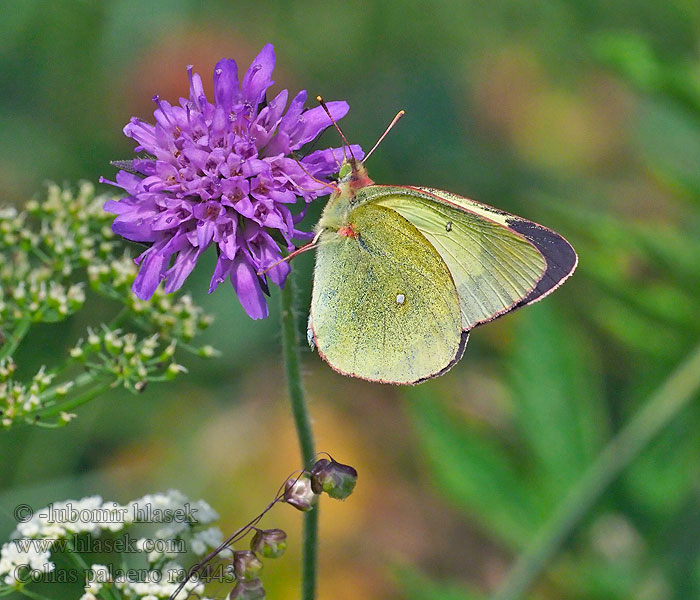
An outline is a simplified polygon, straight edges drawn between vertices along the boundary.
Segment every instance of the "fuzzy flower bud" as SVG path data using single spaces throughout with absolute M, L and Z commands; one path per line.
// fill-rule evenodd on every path
M 286 539 L 287 535 L 282 529 L 269 529 L 265 530 L 258 530 L 251 541 L 251 551 L 259 553 L 266 558 L 279 558 L 284 553 L 287 546 Z
M 88 328 L 88 332 L 87 343 L 90 349 L 94 351 L 98 350 L 101 345 L 101 339 L 99 335 L 95 332 L 92 329 Z
M 357 472 L 353 467 L 339 463 L 333 460 L 324 459 L 317 460 L 311 471 L 311 486 L 313 491 L 318 494 L 325 491 L 331 498 L 343 500 L 347 498 L 354 490 L 358 476 Z
M 239 581 L 245 580 L 246 581 L 258 579 L 262 572 L 263 564 L 253 551 L 247 550 L 243 551 L 235 551 L 233 555 L 233 562 L 234 574 Z
M 187 370 L 184 366 L 174 362 L 173 362 L 168 365 L 165 374 L 165 379 L 171 380 L 177 377 L 181 373 L 187 372 Z
M 297 478 L 290 479 L 286 482 L 283 500 L 289 504 L 302 511 L 309 511 L 314 507 L 318 500 L 318 495 L 312 489 L 310 476 L 309 472 L 305 472 Z
M 172 358 L 175 353 L 176 345 L 176 341 L 172 341 L 164 350 L 159 357 L 159 362 L 165 362 Z
M 74 413 L 69 413 L 65 411 L 61 411 L 60 414 L 60 420 L 61 422 L 66 424 L 73 420 L 77 415 Z
M 220 356 L 220 352 L 217 351 L 213 346 L 209 345 L 201 346 L 198 351 L 198 355 L 203 358 L 211 358 L 215 357 Z
M 266 596 L 262 583 L 258 578 L 250 581 L 239 581 L 237 584 L 229 594 L 228 600 L 264 600 Z
M 83 348 L 79 345 L 71 349 L 69 353 L 71 358 L 78 360 L 82 359 L 86 356 L 85 355 Z

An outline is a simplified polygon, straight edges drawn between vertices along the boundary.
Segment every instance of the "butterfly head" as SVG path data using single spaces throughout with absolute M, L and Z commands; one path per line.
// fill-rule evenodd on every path
M 346 158 L 341 165 L 338 176 L 339 176 L 338 184 L 341 194 L 349 194 L 353 195 L 358 189 L 375 183 L 368 177 L 366 167 L 359 161 L 354 158 Z

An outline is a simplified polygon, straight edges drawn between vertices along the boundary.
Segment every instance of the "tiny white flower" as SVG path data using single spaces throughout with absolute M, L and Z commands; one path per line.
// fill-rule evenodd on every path
M 191 545 L 192 552 L 200 556 L 204 554 L 209 550 L 218 547 L 223 541 L 223 535 L 220 529 L 216 527 L 212 527 L 205 530 L 197 532 L 192 536 Z
M 63 411 L 61 411 L 60 416 L 61 421 L 65 423 L 68 423 L 74 419 L 77 415 L 74 413 L 70 413 Z

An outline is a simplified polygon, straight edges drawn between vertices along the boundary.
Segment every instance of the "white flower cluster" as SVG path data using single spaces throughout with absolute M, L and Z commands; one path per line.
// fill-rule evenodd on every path
M 133 521 L 132 515 L 122 506 L 115 502 L 110 501 L 104 502 L 102 498 L 96 495 L 77 500 L 71 500 L 56 502 L 38 511 L 27 521 L 19 524 L 11 537 L 16 538 L 43 539 L 64 539 L 76 534 L 87 533 L 98 535 L 102 531 L 118 532 Z
M 170 598 L 179 585 L 177 577 L 182 575 L 183 569 L 179 564 L 172 562 L 167 564 L 159 571 L 153 570 L 146 573 L 142 581 L 120 574 L 113 578 L 109 567 L 99 564 L 93 564 L 87 576 L 83 594 L 79 600 L 96 600 L 105 585 L 114 585 L 119 591 L 121 597 L 127 600 L 157 600 Z M 175 600 L 185 600 L 189 597 L 194 597 L 203 600 L 212 600 L 203 595 L 204 589 L 204 583 L 192 581 L 187 583 L 177 595 Z
M 95 599 L 97 595 L 106 583 L 111 583 L 112 579 L 110 571 L 107 566 L 100 564 L 92 564 L 89 571 L 86 575 L 86 579 L 85 592 L 81 598 L 81 600 L 90 600 Z
M 204 313 L 202 309 L 196 305 L 188 294 L 177 297 L 164 292 L 162 288 L 158 288 L 150 300 L 145 301 L 138 298 L 130 291 L 138 270 L 133 259 L 126 255 L 108 262 L 99 263 L 88 266 L 88 277 L 92 288 L 103 294 L 117 294 L 125 300 L 127 306 L 136 314 L 147 318 L 154 329 L 166 337 L 179 337 L 185 340 L 191 340 L 198 332 L 211 324 L 212 318 Z
M 56 567 L 50 560 L 50 551 L 40 551 L 33 547 L 22 550 L 13 542 L 3 544 L 0 550 L 0 582 L 8 586 L 15 587 L 19 583 L 18 579 L 24 579 L 25 571 L 30 568 L 33 572 L 49 573 Z M 3 588 L 0 583 L 0 590 Z
M 156 549 L 149 549 L 155 540 L 165 541 L 180 538 L 185 532 L 191 532 L 190 541 L 190 550 L 195 554 L 200 556 L 219 545 L 223 540 L 223 535 L 219 528 L 214 527 L 203 530 L 198 528 L 218 520 L 219 516 L 205 500 L 190 502 L 186 496 L 177 490 L 170 490 L 166 493 L 149 494 L 128 504 L 128 509 L 133 513 L 136 522 L 157 521 L 161 515 L 172 515 L 177 518 L 164 519 L 165 523 L 152 533 L 151 538 L 142 538 L 137 541 L 137 546 L 144 551 L 149 550 L 148 558 L 149 563 L 153 564 L 163 559 L 172 557 L 173 553 Z M 193 531 L 195 524 L 198 530 Z
M 194 348 L 188 343 L 212 321 L 187 295 L 167 295 L 161 288 L 149 302 L 140 301 L 131 290 L 138 269 L 126 251 L 123 240 L 116 238 L 110 227 L 114 216 L 102 210 L 108 196 L 96 196 L 92 184 L 82 183 L 77 191 L 49 184 L 46 199 L 27 202 L 25 211 L 0 207 L 0 362 L 11 358 L 33 324 L 62 321 L 85 305 L 87 284 L 99 295 L 120 303 L 124 309 L 118 318 L 123 330 L 114 330 L 116 326 L 96 328 L 99 333 L 89 332 L 87 349 L 80 343 L 72 352 L 72 358 L 83 358 L 91 379 L 81 378 L 82 388 L 63 377 L 61 385 L 34 393 L 30 382 L 0 382 L 0 427 L 8 428 L 20 422 L 48 427 L 64 425 L 76 416 L 61 409 L 60 403 L 70 404 L 72 397 L 91 394 L 96 382 L 121 385 L 134 392 L 142 391 L 148 382 L 170 380 L 187 369 L 172 360 L 176 342 L 182 351 L 208 358 L 217 354 L 212 347 Z M 75 372 L 75 363 L 68 360 L 48 368 L 52 373 Z M 161 365 L 153 354 L 161 344 L 168 354 Z M 92 355 L 88 352 L 90 343 L 98 338 L 96 348 Z
M 53 381 L 54 375 L 46 373 L 45 367 L 41 367 L 33 377 L 29 385 L 13 380 L 13 375 L 16 370 L 16 363 L 10 358 L 0 360 L 0 406 L 4 405 L 0 426 L 9 427 L 17 416 L 29 413 L 41 405 L 41 395 Z
M 76 268 L 85 267 L 100 259 L 107 261 L 118 243 L 108 225 L 110 218 L 102 209 L 105 198 L 95 197 L 93 185 L 84 182 L 75 195 L 68 189 L 62 189 L 54 184 L 49 186 L 47 198 L 44 202 L 28 201 L 26 213 L 12 208 L 0 210 L 0 251 L 2 255 L 0 274 L 0 321 L 25 320 L 32 322 L 52 322 L 62 320 L 82 307 L 85 301 L 84 284 L 67 280 Z M 39 221 L 38 232 L 30 226 L 32 217 Z
M 33 322 L 52 322 L 59 321 L 76 312 L 82 307 L 85 301 L 85 294 L 83 285 L 79 283 L 66 285 L 53 281 L 46 281 L 47 274 L 45 269 L 34 269 L 27 272 L 23 275 L 24 279 L 18 282 L 16 286 L 10 290 L 6 297 L 0 297 L 0 312 L 5 312 L 10 308 L 14 319 L 27 319 Z M 14 272 L 12 277 L 17 278 L 19 274 Z
M 151 571 L 144 581 L 136 581 L 125 578 L 117 578 L 115 584 L 124 598 L 131 600 L 150 600 L 167 599 L 174 593 L 179 586 L 178 576 L 182 576 L 183 572 L 182 568 L 178 563 L 170 562 L 165 564 L 161 570 Z M 193 580 L 188 582 L 176 596 L 176 600 L 185 600 L 189 598 L 201 598 L 201 600 L 212 600 L 202 595 L 204 591 L 204 583 Z
M 74 359 L 85 363 L 94 370 L 109 374 L 114 380 L 114 385 L 120 385 L 133 392 L 142 392 L 149 381 L 160 381 L 174 378 L 179 374 L 188 371 L 185 367 L 173 361 L 177 343 L 174 339 L 161 348 L 162 340 L 157 333 L 144 338 L 132 333 L 125 333 L 120 329 L 110 329 L 104 326 L 100 331 L 95 331 L 88 327 L 88 338 L 79 340 L 75 347 L 70 350 L 70 356 Z
M 105 501 L 99 496 L 56 502 L 34 513 L 28 521 L 18 524 L 11 541 L 3 545 L 0 554 L 0 597 L 9 592 L 8 588 L 21 588 L 28 584 L 25 570 L 31 570 L 34 575 L 50 573 L 55 567 L 51 559 L 51 551 L 57 552 L 58 540 L 69 540 L 78 535 L 99 536 L 105 532 L 118 533 L 128 528 L 154 526 L 156 530 L 148 537 L 140 538 L 135 545 L 137 550 L 147 554 L 147 568 L 113 574 L 108 566 L 95 563 L 85 575 L 86 581 L 82 600 L 95 600 L 104 586 L 114 586 L 125 600 L 154 600 L 167 598 L 174 593 L 187 569 L 173 560 L 174 556 L 188 550 L 200 557 L 221 544 L 223 535 L 220 529 L 211 525 L 219 516 L 205 500 L 192 501 L 178 490 L 169 490 L 164 493 L 149 494 L 123 505 L 112 501 Z M 192 580 L 177 596 L 183 600 L 191 593 L 204 600 L 204 583 Z M 168 543 L 177 542 L 175 554 L 167 551 Z M 49 542 L 49 547 L 30 544 L 31 540 Z M 114 564 L 124 564 L 123 557 L 115 556 Z M 70 546 L 60 546 L 63 551 L 74 552 Z

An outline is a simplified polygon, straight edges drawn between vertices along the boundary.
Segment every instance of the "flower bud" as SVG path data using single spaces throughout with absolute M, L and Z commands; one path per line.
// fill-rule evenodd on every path
M 178 376 L 181 372 L 187 372 L 187 370 L 184 366 L 174 362 L 173 362 L 168 365 L 164 375 L 166 379 L 171 380 Z
M 85 358 L 85 354 L 83 348 L 79 345 L 73 348 L 69 351 L 70 357 L 77 360 L 80 360 Z
M 318 495 L 312 490 L 310 475 L 307 471 L 298 477 L 287 480 L 283 497 L 284 501 L 302 511 L 309 511 L 314 507 L 318 500 Z
M 60 421 L 63 423 L 67 424 L 77 416 L 75 413 L 69 413 L 65 411 L 61 411 L 60 414 Z
M 206 358 L 210 358 L 217 357 L 222 354 L 211 345 L 206 345 L 199 348 L 198 353 L 199 357 Z
M 233 562 L 234 574 L 239 581 L 249 581 L 257 579 L 262 572 L 263 565 L 262 561 L 258 558 L 254 552 L 247 550 L 245 551 L 235 551 L 233 555 Z
M 135 391 L 140 393 L 144 391 L 148 385 L 148 381 L 144 380 L 140 380 L 135 382 L 133 386 Z
M 170 360 L 174 356 L 176 347 L 176 341 L 173 341 L 164 349 L 159 358 L 159 362 L 165 362 Z
M 284 552 L 287 545 L 286 539 L 287 535 L 282 529 L 268 529 L 266 530 L 258 530 L 251 541 L 251 551 L 262 554 L 263 557 L 270 558 L 279 558 Z
M 229 594 L 228 600 L 265 600 L 265 592 L 260 579 L 254 579 L 249 581 L 239 581 Z
M 318 494 L 325 491 L 331 498 L 343 500 L 347 498 L 354 490 L 358 476 L 357 472 L 353 467 L 339 463 L 333 460 L 321 459 L 316 462 L 311 471 L 311 485 L 314 492 Z
M 104 341 L 105 347 L 109 353 L 115 356 L 122 354 L 122 349 L 124 344 L 123 340 L 119 336 L 119 331 L 107 331 L 104 336 Z

